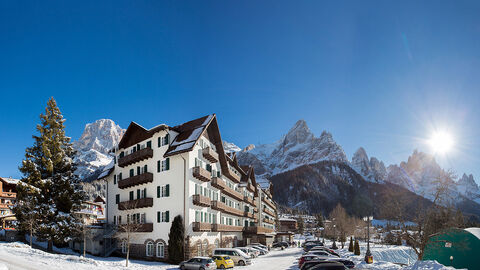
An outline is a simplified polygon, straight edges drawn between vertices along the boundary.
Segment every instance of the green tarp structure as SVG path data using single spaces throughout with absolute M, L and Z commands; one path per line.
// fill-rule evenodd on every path
M 430 238 L 424 252 L 423 260 L 435 260 L 444 265 L 448 266 L 452 266 L 456 268 L 465 268 L 471 270 L 480 269 L 480 228 L 469 228 L 465 229 L 449 229 Z

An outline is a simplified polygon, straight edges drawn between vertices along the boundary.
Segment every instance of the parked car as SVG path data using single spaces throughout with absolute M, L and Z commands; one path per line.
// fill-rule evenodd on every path
M 302 255 L 298 260 L 298 267 L 300 268 L 303 264 L 304 262 L 313 260 L 319 257 L 317 255 L 307 254 L 306 255 Z
M 223 255 L 228 256 L 233 260 L 235 265 L 243 266 L 251 264 L 251 260 L 250 256 L 246 254 L 239 249 L 237 248 L 218 248 L 213 250 L 213 255 Z
M 273 243 L 272 248 L 282 248 L 282 249 L 290 247 L 288 246 L 290 245 L 286 242 L 275 242 L 277 243 Z
M 317 251 L 325 251 L 335 256 L 340 257 L 340 255 L 333 250 L 330 249 L 326 247 L 322 247 L 318 246 L 313 248 L 308 252 Z
M 306 241 L 302 243 L 302 247 L 306 247 L 305 246 L 310 244 L 314 244 L 318 245 L 323 246 L 323 242 L 319 240 L 306 240 Z
M 347 259 L 339 258 L 331 258 L 327 260 L 330 261 L 339 262 L 343 264 L 344 264 L 344 266 L 350 269 L 351 268 L 355 268 L 355 265 L 353 261 Z
M 257 253 L 259 253 L 258 251 L 254 251 L 254 250 L 248 247 L 235 247 L 239 249 L 248 255 L 252 258 L 258 257 Z
M 195 257 L 187 261 L 181 262 L 179 266 L 181 270 L 206 270 L 217 269 L 217 266 L 213 259 L 208 257 Z
M 309 261 L 304 263 L 300 269 L 301 270 L 343 270 L 348 269 L 341 263 L 322 260 L 312 260 L 314 261 Z
M 305 252 L 307 252 L 316 247 L 323 247 L 323 245 L 312 243 L 305 245 L 304 248 L 303 248 Z
M 258 246 L 268 251 L 269 250 L 268 247 L 260 243 L 250 243 L 250 245 Z
M 251 248 L 255 250 L 259 251 L 260 255 L 264 255 L 268 253 L 268 250 L 266 250 L 258 246 L 248 245 L 247 247 Z
M 215 262 L 217 267 L 217 269 L 225 269 L 232 268 L 234 267 L 234 263 L 232 259 L 228 256 L 216 255 L 217 256 L 212 256 L 212 258 Z
M 325 250 L 316 250 L 314 251 L 310 251 L 305 254 L 312 255 L 322 256 L 329 257 L 333 257 L 337 258 L 341 256 L 332 254 L 329 252 Z

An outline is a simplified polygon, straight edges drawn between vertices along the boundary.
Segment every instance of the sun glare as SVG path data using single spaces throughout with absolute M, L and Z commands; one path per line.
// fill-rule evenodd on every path
M 445 132 L 435 132 L 429 141 L 429 143 L 432 149 L 435 153 L 444 154 L 448 152 L 452 149 L 454 142 L 451 135 Z

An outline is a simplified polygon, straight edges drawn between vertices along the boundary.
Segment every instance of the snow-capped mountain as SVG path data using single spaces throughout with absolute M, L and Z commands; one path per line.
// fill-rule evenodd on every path
M 77 166 L 76 174 L 83 180 L 87 178 L 92 174 L 112 162 L 113 158 L 108 152 L 119 143 L 125 131 L 113 121 L 109 119 L 101 119 L 91 123 L 87 124 L 79 140 L 74 142 L 73 145 L 77 152 L 75 159 Z
M 242 149 L 233 143 L 227 142 L 228 141 L 224 141 L 222 142 L 226 153 L 238 152 L 242 150 Z
M 363 147 L 360 147 L 354 154 L 352 158 L 352 167 L 361 175 L 368 181 L 373 182 L 384 182 L 387 175 L 387 171 L 384 163 L 380 161 L 375 157 L 371 157 L 369 161 L 368 156 Z
M 348 162 L 347 158 L 342 148 L 334 141 L 332 136 L 329 132 L 323 131 L 320 137 L 316 137 L 310 130 L 304 120 L 300 120 L 279 140 L 271 144 L 264 144 L 256 146 L 250 145 L 246 148 L 237 154 L 238 159 L 241 164 L 249 164 L 254 165 L 255 173 L 261 177 L 265 178 L 283 172 L 287 171 L 306 164 L 312 164 L 324 160 Z
M 478 203 L 480 203 L 480 189 L 478 185 L 476 183 L 472 174 L 468 175 L 468 176 L 464 173 L 462 177 L 458 180 L 457 184 L 457 188 L 460 193 L 466 197 Z

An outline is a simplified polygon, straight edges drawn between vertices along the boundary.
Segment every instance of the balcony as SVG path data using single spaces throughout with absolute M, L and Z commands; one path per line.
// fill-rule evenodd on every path
M 275 221 L 271 219 L 264 218 L 261 220 L 265 223 L 271 224 L 275 224 Z
M 271 207 L 271 208 L 276 209 L 276 207 L 270 200 L 265 198 L 264 196 L 262 199 L 262 201 Z
M 250 212 L 244 212 L 244 217 L 250 218 L 253 219 L 254 218 L 254 214 Z
M 142 174 L 131 177 L 124 179 L 118 181 L 118 188 L 123 189 L 138 185 L 144 184 L 148 183 L 153 182 L 153 174 L 148 172 Z
M 254 205 L 254 200 L 248 196 L 244 196 L 243 201 L 249 203 L 250 205 Z
M 153 230 L 153 223 L 144 223 L 142 224 L 130 224 L 132 225 L 123 224 L 119 224 L 118 227 L 118 231 L 121 232 L 125 232 L 125 231 L 129 225 L 131 232 L 152 232 Z
M 226 188 L 227 187 L 225 183 L 222 179 L 217 177 L 213 177 L 211 181 L 211 185 L 216 188 L 222 190 Z
M 211 201 L 210 198 L 207 197 L 199 194 L 195 194 L 194 196 L 193 194 L 193 204 L 198 206 L 209 207 L 211 205 Z
M 226 206 L 225 204 L 219 201 L 211 201 L 211 208 L 218 211 L 224 211 Z
M 124 167 L 137 162 L 153 157 L 153 149 L 149 148 L 146 148 L 139 150 L 123 157 L 119 158 L 118 162 L 118 166 L 120 167 Z
M 223 173 L 233 181 L 239 183 L 240 181 L 240 176 L 236 174 L 229 168 L 227 169 L 229 170 L 227 170 Z
M 250 227 L 245 227 L 244 232 L 254 234 L 260 234 L 273 233 L 274 231 L 273 229 L 257 226 L 248 226 Z
M 205 169 L 201 167 L 198 166 L 193 168 L 193 176 L 199 180 L 205 182 L 209 182 L 211 179 L 211 173 Z
M 225 207 L 223 211 L 222 212 L 237 216 L 242 217 L 243 217 L 244 213 L 244 211 L 242 211 L 242 210 L 227 206 L 226 204 Z
M 256 191 L 255 190 L 253 185 L 249 182 L 247 185 L 247 190 L 251 191 L 252 192 Z
M 243 231 L 243 226 L 238 226 L 219 224 L 212 224 L 212 231 L 215 232 L 239 232 Z
M 0 209 L 8 209 L 14 206 L 14 204 L 8 203 L 0 203 Z
M 218 162 L 218 155 L 212 148 L 208 147 L 203 149 L 202 150 L 203 157 L 212 163 L 214 163 Z
M 153 198 L 142 198 L 140 199 L 132 200 L 121 202 L 118 205 L 118 210 L 127 210 L 141 208 L 148 207 L 152 207 L 153 205 Z
M 212 225 L 213 224 L 201 222 L 193 222 L 192 224 L 192 228 L 194 232 L 200 232 L 211 231 Z
M 14 192 L 0 192 L 0 197 L 9 198 L 16 198 L 16 193 Z
M 265 209 L 264 207 L 263 212 L 273 217 L 275 217 L 275 213 L 266 208 Z
M 243 199 L 243 195 L 239 192 L 227 186 L 226 186 L 223 191 L 223 193 L 237 200 L 242 201 Z

